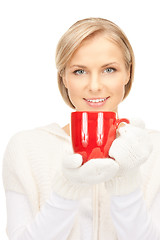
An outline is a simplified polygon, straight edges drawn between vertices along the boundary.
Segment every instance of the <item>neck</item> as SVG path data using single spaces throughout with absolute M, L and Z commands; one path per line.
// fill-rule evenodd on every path
M 70 137 L 70 127 L 68 123 L 67 125 L 66 125 L 62 128 Z

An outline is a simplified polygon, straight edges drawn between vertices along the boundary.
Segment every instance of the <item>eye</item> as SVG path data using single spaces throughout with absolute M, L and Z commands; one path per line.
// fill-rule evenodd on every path
M 75 70 L 73 73 L 76 75 L 81 75 L 85 73 L 86 72 L 82 69 L 77 69 L 79 70 Z
M 109 73 L 115 72 L 117 70 L 114 68 L 106 68 L 104 71 L 104 72 Z

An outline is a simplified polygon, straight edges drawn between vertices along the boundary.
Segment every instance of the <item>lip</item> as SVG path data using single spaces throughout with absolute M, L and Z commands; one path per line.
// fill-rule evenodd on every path
M 88 99 L 84 98 L 82 99 L 86 100 L 94 100 L 101 99 L 105 99 L 107 97 L 97 97 L 93 98 L 86 98 Z
M 104 101 L 96 103 L 94 102 L 89 102 L 86 100 L 91 100 L 104 99 L 102 97 L 100 98 L 86 98 L 88 99 L 83 98 L 89 106 L 94 107 L 99 107 L 103 106 L 110 97 L 107 97 Z

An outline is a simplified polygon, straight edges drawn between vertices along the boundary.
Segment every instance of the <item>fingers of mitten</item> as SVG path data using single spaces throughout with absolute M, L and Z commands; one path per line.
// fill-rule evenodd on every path
M 109 150 L 109 156 L 115 159 L 115 161 L 119 164 L 124 165 L 123 161 L 126 159 L 126 155 L 127 155 L 125 148 L 125 146 L 123 142 L 123 139 L 119 137 L 118 138 L 114 140 Z
M 122 127 L 119 127 L 117 131 L 119 132 L 119 135 L 129 135 L 134 133 L 134 135 L 138 135 L 137 134 L 139 135 L 139 132 L 143 131 L 144 128 L 145 130 L 145 124 L 143 120 L 136 118 L 135 119 L 133 118 L 131 119 L 130 120 L 130 124 L 126 124 Z
M 116 139 L 115 139 L 112 144 L 109 151 L 109 156 L 113 157 L 119 164 L 121 166 L 126 168 L 130 168 L 138 166 L 144 162 L 149 156 L 152 150 L 152 145 L 150 137 L 146 130 L 141 130 L 138 136 L 138 129 L 137 134 L 135 136 L 133 131 L 132 134 L 121 135 Z M 137 130 L 136 126 L 134 130 Z
M 68 155 L 62 159 L 64 160 L 62 162 L 64 168 L 70 168 L 72 169 L 80 167 L 82 164 L 82 160 L 83 162 L 82 156 L 79 154 L 71 154 L 73 155 Z
M 131 137 L 134 138 L 142 138 L 146 130 L 142 128 L 134 126 L 135 125 L 129 124 L 125 124 L 125 126 L 118 128 L 119 136 L 125 136 L 129 141 Z
M 125 142 L 129 145 L 133 145 L 132 144 L 136 146 L 137 145 L 146 145 L 150 150 L 151 141 L 150 136 L 147 131 L 146 129 L 129 124 L 128 124 L 123 127 L 119 128 L 119 137 L 116 139 L 119 139 L 119 141 L 123 140 Z
M 107 181 L 114 177 L 117 173 L 119 169 L 119 167 L 117 163 L 114 160 L 110 159 L 92 159 L 85 163 L 84 165 L 77 169 L 64 169 L 64 176 L 68 179 L 69 179 L 73 182 L 79 184 L 79 183 L 84 184 L 91 184 L 91 185 L 100 183 L 101 182 Z
M 117 163 L 112 159 L 106 158 L 102 159 L 92 159 L 83 165 L 80 169 L 81 176 L 83 176 L 83 181 L 84 181 L 91 184 L 97 184 L 101 182 L 107 181 L 115 176 L 119 169 L 119 167 Z

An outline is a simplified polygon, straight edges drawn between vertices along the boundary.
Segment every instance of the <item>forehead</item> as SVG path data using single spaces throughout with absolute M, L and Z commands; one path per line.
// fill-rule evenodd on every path
M 98 34 L 98 35 L 91 37 L 82 41 L 82 42 L 76 51 L 75 51 L 70 60 L 70 64 L 71 64 L 76 61 L 77 62 L 82 61 L 86 62 L 88 61 L 92 62 L 97 61 L 95 62 L 114 61 L 123 61 L 123 52 L 120 46 L 114 41 L 105 35 L 103 34 Z

